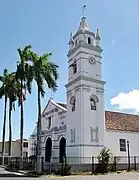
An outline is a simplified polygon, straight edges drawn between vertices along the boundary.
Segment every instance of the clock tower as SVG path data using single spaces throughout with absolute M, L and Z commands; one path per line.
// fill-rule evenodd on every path
M 66 121 L 67 127 L 67 157 L 83 157 L 79 159 L 84 162 L 85 157 L 97 156 L 104 145 L 104 132 L 105 128 L 104 113 L 104 86 L 105 82 L 102 79 L 101 67 L 102 63 L 101 59 L 102 59 L 101 55 L 102 51 L 100 44 L 101 39 L 98 28 L 95 33 L 90 30 L 89 26 L 85 17 L 82 17 L 79 27 L 77 31 L 74 35 L 70 34 L 69 45 L 68 59 L 68 63 L 69 67 L 68 66 L 69 73 L 68 82 L 66 86 L 67 90 L 67 117 Z

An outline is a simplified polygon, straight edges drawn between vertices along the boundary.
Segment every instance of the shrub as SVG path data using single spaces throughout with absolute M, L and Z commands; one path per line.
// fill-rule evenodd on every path
M 110 158 L 112 154 L 109 149 L 103 148 L 100 152 L 100 153 L 97 158 L 98 160 L 98 164 L 95 171 L 97 172 L 95 173 L 107 173 L 108 171 L 108 167 L 110 159 Z
M 71 173 L 71 165 L 67 163 L 66 165 L 65 163 L 64 171 L 64 175 L 70 175 Z

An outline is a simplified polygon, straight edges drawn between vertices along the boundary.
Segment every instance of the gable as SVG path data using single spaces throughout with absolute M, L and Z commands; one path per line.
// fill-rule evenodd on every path
M 42 117 L 49 116 L 47 115 L 53 114 L 53 113 L 58 111 L 58 109 L 51 101 L 50 99 L 48 102 L 48 103 L 45 108 L 42 114 Z
M 66 111 L 67 111 L 67 109 L 61 105 L 55 102 L 54 100 L 50 99 L 47 104 L 45 108 L 44 109 L 43 114 L 42 112 L 42 117 L 44 117 L 54 113 L 54 112 L 58 112 L 59 110 Z

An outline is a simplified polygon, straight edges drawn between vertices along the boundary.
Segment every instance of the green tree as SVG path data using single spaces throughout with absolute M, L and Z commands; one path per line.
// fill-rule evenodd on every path
M 19 81 L 20 85 L 19 99 L 20 109 L 21 107 L 20 112 L 20 167 L 22 170 L 23 166 L 23 136 L 24 120 L 24 103 L 23 103 L 25 99 L 26 92 L 26 88 L 28 89 L 29 93 L 31 93 L 30 88 L 28 88 L 26 84 L 27 84 L 28 70 L 29 66 L 27 62 L 30 56 L 29 57 L 31 46 L 29 45 L 27 46 L 26 46 L 22 49 L 19 48 L 18 51 L 19 56 L 20 60 L 17 62 L 16 79 L 18 83 Z
M 7 69 L 4 69 L 3 76 L 0 76 L 1 85 L 0 90 L 0 98 L 4 97 L 5 101 L 4 99 L 4 115 L 3 126 L 2 141 L 2 164 L 4 164 L 4 160 L 5 146 L 5 135 L 6 123 L 6 119 L 7 105 L 7 101 L 9 97 L 9 95 L 11 91 L 12 83 L 13 73 L 9 74 Z M 10 124 L 9 129 L 11 129 L 10 125 L 11 127 L 10 123 L 9 122 L 9 126 Z M 10 131 L 9 133 L 11 133 Z M 10 138 L 10 135 L 9 136 Z
M 44 97 L 45 92 L 44 89 L 44 83 L 46 82 L 47 85 L 50 90 L 55 91 L 57 90 L 57 85 L 58 73 L 57 68 L 58 70 L 58 66 L 52 62 L 49 61 L 49 57 L 53 54 L 49 53 L 46 53 L 39 57 L 36 53 L 32 52 L 30 53 L 31 57 L 30 58 L 31 62 L 30 65 L 31 63 L 30 69 L 28 74 L 29 78 L 29 83 L 34 79 L 36 83 L 37 87 L 38 107 L 38 115 L 37 132 L 37 154 L 36 152 L 37 158 L 37 172 L 40 172 L 40 164 L 41 148 L 40 150 L 41 134 L 41 97 Z

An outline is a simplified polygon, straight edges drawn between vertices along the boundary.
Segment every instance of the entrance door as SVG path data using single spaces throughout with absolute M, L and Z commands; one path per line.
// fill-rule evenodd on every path
M 62 162 L 62 158 L 66 155 L 66 140 L 63 136 L 60 141 L 59 148 L 59 156 L 60 162 Z
M 49 137 L 46 142 L 45 149 L 45 162 L 50 162 L 52 153 L 52 141 L 50 137 Z

